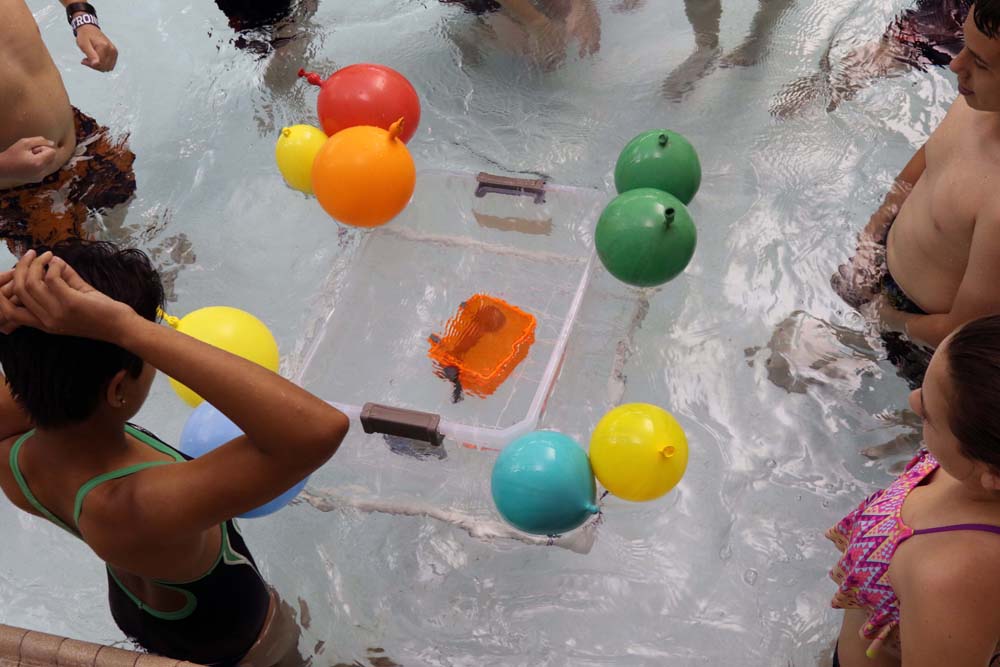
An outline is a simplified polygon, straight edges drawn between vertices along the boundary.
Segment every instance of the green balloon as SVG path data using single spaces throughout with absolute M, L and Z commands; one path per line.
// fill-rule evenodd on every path
M 701 184 L 701 166 L 696 152 L 688 140 L 678 133 L 668 130 L 652 130 L 639 135 L 628 143 L 620 155 L 615 168 L 615 184 L 619 193 L 641 188 L 655 188 L 670 193 L 687 205 L 693 199 Z
M 696 244 L 696 230 L 688 211 L 679 199 L 665 192 L 650 188 L 642 188 L 623 193 L 615 198 L 607 207 L 598 221 L 595 237 L 595 244 L 599 258 L 610 273 L 620 280 L 633 286 L 648 287 L 660 285 L 674 278 L 684 270 L 693 256 Z

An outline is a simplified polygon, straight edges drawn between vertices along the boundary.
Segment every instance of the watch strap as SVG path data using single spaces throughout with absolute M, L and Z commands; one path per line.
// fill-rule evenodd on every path
M 86 2 L 73 2 L 66 6 L 67 21 L 72 23 L 73 15 L 81 12 L 93 16 L 96 20 L 97 16 L 96 9 L 90 4 Z
M 74 36 L 76 36 L 79 28 L 85 25 L 92 25 L 99 29 L 100 27 L 96 16 L 84 13 L 77 15 L 71 19 L 70 24 L 72 28 Z

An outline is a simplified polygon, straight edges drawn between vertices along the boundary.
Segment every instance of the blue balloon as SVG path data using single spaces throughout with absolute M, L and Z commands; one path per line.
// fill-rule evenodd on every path
M 589 516 L 597 513 L 595 481 L 587 454 L 572 438 L 554 431 L 537 431 L 521 437 L 507 446 L 499 455 L 493 469 L 491 483 L 493 499 L 498 510 L 505 520 L 526 533 L 541 535 L 555 535 L 575 529 L 584 523 Z
M 218 410 L 205 401 L 192 412 L 183 429 L 180 440 L 179 448 L 184 454 L 196 458 L 244 434 L 239 427 Z M 238 518 L 256 518 L 273 514 L 282 508 L 298 495 L 308 481 L 308 477 L 287 491 L 262 506 L 243 514 Z

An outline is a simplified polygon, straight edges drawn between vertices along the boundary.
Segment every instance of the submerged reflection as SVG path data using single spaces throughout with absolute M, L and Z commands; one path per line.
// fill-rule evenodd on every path
M 670 73 L 663 85 L 663 91 L 668 99 L 679 101 L 692 91 L 699 81 L 710 74 L 717 65 L 724 67 L 751 66 L 758 63 L 766 56 L 773 34 L 785 12 L 794 4 L 794 0 L 760 0 L 758 9 L 752 20 L 750 31 L 739 45 L 723 57 L 719 39 L 722 10 L 721 0 L 685 0 L 684 9 L 693 29 L 695 38 L 695 50 Z

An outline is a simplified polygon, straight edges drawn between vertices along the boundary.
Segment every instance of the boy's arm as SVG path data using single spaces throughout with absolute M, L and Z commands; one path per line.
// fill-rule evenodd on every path
M 849 304 L 856 308 L 873 301 L 877 295 L 885 268 L 885 239 L 889 229 L 906 199 L 926 168 L 926 151 L 923 145 L 911 158 L 894 181 L 882 204 L 874 213 L 865 227 L 859 232 L 856 250 L 849 262 L 841 265 L 831 278 L 831 284 L 836 292 Z M 902 318 L 904 314 L 890 308 L 883 298 L 877 312 L 887 327 L 900 330 L 904 325 Z
M 996 210 L 977 220 L 972 239 L 968 264 L 951 309 L 948 313 L 925 315 L 908 314 L 893 310 L 883 311 L 882 316 L 888 326 L 905 332 L 911 340 L 937 347 L 943 339 L 965 323 L 977 318 L 1000 313 L 1000 260 L 1000 205 Z
M 921 146 L 908 162 L 894 181 L 882 204 L 872 216 L 869 222 L 859 235 L 859 243 L 871 242 L 880 243 L 885 237 L 887 231 L 901 208 L 903 203 L 926 168 L 926 158 L 925 147 Z
M 98 71 L 107 72 L 113 70 L 117 62 L 118 52 L 114 45 L 97 25 L 86 24 L 78 27 L 76 31 L 76 40 L 79 47 L 86 57 L 80 63 Z M 72 0 L 60 0 L 62 6 L 68 10 L 70 20 L 82 15 L 92 13 L 96 20 L 96 10 L 89 4 Z M 71 7 L 74 11 L 70 12 Z

